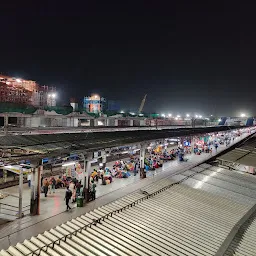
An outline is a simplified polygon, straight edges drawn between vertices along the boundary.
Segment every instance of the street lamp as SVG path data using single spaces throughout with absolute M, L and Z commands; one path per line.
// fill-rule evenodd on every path
M 168 114 L 168 117 L 172 117 L 172 114 Z
M 165 114 L 160 114 L 162 115 L 160 116 L 165 118 Z
M 51 93 L 53 94 L 49 93 L 48 96 L 48 97 L 50 101 L 49 105 L 52 107 L 54 106 L 54 100 L 55 100 L 57 95 L 55 94 L 57 93 Z
M 188 114 L 186 114 L 186 117 L 190 117 L 190 115 Z
M 247 116 L 243 113 L 242 112 L 240 116 L 242 117 L 246 117 Z

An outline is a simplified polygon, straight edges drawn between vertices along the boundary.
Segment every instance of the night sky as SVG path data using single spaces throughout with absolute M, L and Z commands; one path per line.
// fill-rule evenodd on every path
M 256 105 L 254 101 L 256 74 L 256 24 L 255 5 L 241 4 L 246 1 L 135 1 L 63 1 L 1 1 L 0 8 L 1 39 L 0 72 L 17 77 L 36 80 L 41 84 L 58 86 L 58 99 L 60 104 L 67 104 L 70 97 L 76 97 L 80 102 L 84 94 L 97 93 L 109 99 L 122 101 L 122 110 L 137 110 L 145 93 L 149 94 L 144 111 L 180 114 L 186 113 L 208 115 L 237 115 L 242 112 L 251 115 L 256 115 Z

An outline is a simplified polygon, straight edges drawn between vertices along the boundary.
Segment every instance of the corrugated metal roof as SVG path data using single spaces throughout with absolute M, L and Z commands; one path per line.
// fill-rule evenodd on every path
M 244 142 L 243 143 L 240 147 L 233 150 L 217 158 L 218 160 L 227 161 L 233 163 L 241 164 L 243 165 L 256 167 L 256 140 L 255 135 Z
M 224 131 L 237 128 L 238 127 L 228 127 L 223 126 L 219 127 L 214 127 L 192 128 L 178 128 L 174 129 L 154 130 L 127 131 L 102 132 L 86 133 L 86 129 L 84 133 L 69 133 L 49 134 L 31 135 L 1 136 L 0 141 L 0 146 L 5 148 L 10 147 L 21 147 L 44 144 L 51 144 L 60 142 L 64 142 L 79 143 L 83 140 L 86 144 L 89 142 L 93 143 L 96 141 L 103 143 L 108 142 L 111 140 L 115 140 L 116 145 L 119 145 L 119 143 L 132 142 L 155 139 L 160 139 L 172 137 L 186 136 L 186 135 L 207 133 L 211 132 L 220 131 Z
M 138 192 L 134 193 L 114 202 L 101 207 L 63 224 L 32 238 L 0 252 L 0 256 L 14 256 L 31 255 L 38 248 L 37 254 L 45 256 L 94 255 L 193 255 L 215 255 L 234 227 L 256 203 L 256 177 L 238 173 L 207 165 L 203 165 L 167 179 L 164 179 L 142 189 L 145 194 Z M 255 243 L 251 235 L 255 233 L 256 224 L 252 225 L 252 231 L 248 231 L 249 237 L 235 245 L 239 241 L 235 238 L 230 246 L 243 248 L 248 242 L 251 252 L 256 251 Z M 244 255 L 254 255 L 249 253 Z M 241 200 L 244 198 L 249 200 Z
M 255 256 L 256 254 L 255 238 L 256 232 L 256 218 L 255 213 L 248 221 L 244 226 L 242 226 L 235 238 L 231 243 L 226 252 L 225 251 L 225 256 L 231 256 L 235 255 L 244 256 Z
M 251 137 L 251 138 L 245 141 L 239 148 L 251 151 L 254 151 L 256 148 L 256 139 L 255 137 Z
M 247 154 L 251 152 L 246 150 L 245 150 L 237 148 L 233 150 L 228 152 L 229 153 L 224 154 L 217 158 L 219 160 L 227 161 L 231 162 L 235 162 L 239 159 L 246 155 Z
M 237 163 L 242 164 L 247 166 L 251 166 L 256 167 L 256 152 L 251 152 L 250 154 L 246 155 L 242 158 L 236 161 Z

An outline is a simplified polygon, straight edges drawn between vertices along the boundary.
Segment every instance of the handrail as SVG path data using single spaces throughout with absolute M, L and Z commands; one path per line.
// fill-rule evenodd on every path
M 10 205 L 5 203 L 0 202 L 0 214 L 4 215 L 17 217 L 18 211 L 19 211 L 19 207 L 14 205 Z M 26 211 L 26 214 L 29 210 L 30 212 L 30 205 L 25 205 L 27 206 L 23 206 L 22 209 L 23 215 Z M 4 212 L 1 211 L 4 210 Z
M 0 205 L 5 205 L 11 207 L 19 209 L 18 208 L 20 207 L 12 205 L 11 205 L 4 203 L 0 202 Z
M 17 213 L 13 214 L 7 213 L 0 213 L 1 215 L 5 215 L 15 217 L 17 217 Z
M 147 199 L 149 198 L 148 194 L 147 196 L 141 198 L 134 201 L 135 202 L 129 203 L 129 204 L 102 216 L 103 217 L 93 219 L 91 223 L 87 224 L 72 232 L 66 235 L 63 235 L 63 237 L 57 239 L 40 248 L 30 252 L 24 256 L 39 256 L 42 250 L 46 252 L 49 247 L 52 249 L 53 249 L 55 244 L 57 243 L 59 245 L 61 241 L 67 242 L 66 241 L 67 238 L 72 238 L 72 236 L 77 234 L 79 232 L 81 233 L 82 231 L 87 229 L 87 228 L 97 224 L 98 223 L 100 223 L 106 219 L 108 219 L 109 215 L 111 218 L 113 214 L 121 212 L 124 210 L 134 206 L 145 199 Z

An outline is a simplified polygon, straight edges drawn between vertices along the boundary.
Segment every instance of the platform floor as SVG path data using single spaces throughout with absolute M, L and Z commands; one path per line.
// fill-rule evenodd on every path
M 0 249 L 6 249 L 11 245 L 24 241 L 24 240 L 50 229 L 53 227 L 94 209 L 110 202 L 137 190 L 144 186 L 166 177 L 172 175 L 182 172 L 205 161 L 224 150 L 228 148 L 224 145 L 220 145 L 217 152 L 213 149 L 212 155 L 204 153 L 200 155 L 191 154 L 186 156 L 189 160 L 186 162 L 180 162 L 177 160 L 171 161 L 164 163 L 163 167 L 147 173 L 147 178 L 142 180 L 140 179 L 139 175 L 131 176 L 126 179 L 114 179 L 114 182 L 105 186 L 98 184 L 96 190 L 97 188 L 96 200 L 87 204 L 84 208 L 77 208 L 75 204 L 73 204 L 73 209 L 67 213 L 64 198 L 64 194 L 65 190 L 61 189 L 56 190 L 56 194 L 50 194 L 45 198 L 41 193 L 40 215 L 36 216 L 28 216 L 0 226 Z M 23 205 L 29 204 L 30 191 L 26 183 L 24 186 L 24 195 Z M 12 193 L 18 193 L 18 188 L 16 187 L 4 189 L 5 192 Z M 245 138 L 249 134 L 243 134 L 245 135 L 235 139 L 230 146 Z M 106 166 L 112 166 L 114 162 L 110 162 Z M 8 196 L 7 198 L 2 200 L 8 200 Z M 18 199 L 12 199 L 13 201 Z

